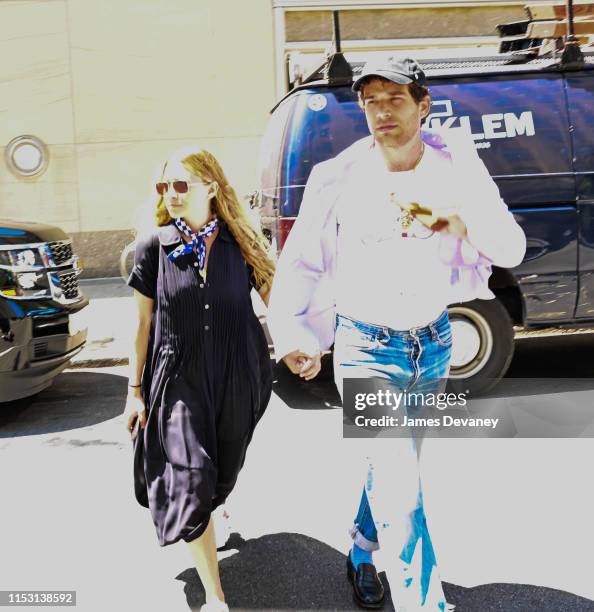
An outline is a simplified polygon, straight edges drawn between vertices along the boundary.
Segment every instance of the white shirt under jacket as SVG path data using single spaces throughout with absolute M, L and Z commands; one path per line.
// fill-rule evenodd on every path
M 389 172 L 371 136 L 356 142 L 336 157 L 314 166 L 306 186 L 299 214 L 279 259 L 270 298 L 267 320 L 274 343 L 277 360 L 296 349 L 312 354 L 334 344 L 335 312 L 366 322 L 401 330 L 426 325 L 437 318 L 447 305 L 479 298 L 490 299 L 494 297 L 487 286 L 492 264 L 508 269 L 522 262 L 526 246 L 525 235 L 501 198 L 497 187 L 477 153 L 470 137 L 461 130 L 452 129 L 442 133 L 422 131 L 425 151 L 415 171 Z M 391 192 L 401 202 L 417 202 L 432 209 L 439 217 L 458 213 L 468 228 L 468 242 L 440 233 L 432 233 L 415 220 L 405 236 L 400 223 L 401 209 L 389 199 Z

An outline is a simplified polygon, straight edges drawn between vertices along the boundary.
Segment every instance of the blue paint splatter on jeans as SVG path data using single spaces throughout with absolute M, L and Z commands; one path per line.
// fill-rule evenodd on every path
M 371 491 L 373 487 L 373 468 L 371 465 L 368 470 L 366 486 L 367 491 Z
M 405 563 L 410 564 L 414 553 L 417 542 L 421 538 L 422 565 L 421 572 L 421 589 L 422 601 L 421 605 L 424 605 L 428 592 L 433 568 L 437 565 L 433 547 L 427 527 L 421 494 L 419 494 L 419 505 L 412 514 L 411 521 L 411 533 L 409 539 L 402 552 L 400 557 Z

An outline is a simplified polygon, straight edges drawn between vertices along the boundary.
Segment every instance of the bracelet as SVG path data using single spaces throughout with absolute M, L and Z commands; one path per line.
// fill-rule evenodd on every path
M 140 388 L 141 386 L 141 384 L 135 385 L 130 385 L 129 383 L 128 387 L 131 388 Z

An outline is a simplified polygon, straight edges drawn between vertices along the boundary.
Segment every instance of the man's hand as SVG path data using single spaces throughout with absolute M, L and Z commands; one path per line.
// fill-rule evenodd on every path
M 296 350 L 284 356 L 283 360 L 289 369 L 294 374 L 299 374 L 300 377 L 308 381 L 314 378 L 320 372 L 321 366 L 321 353 L 318 353 L 312 356 L 300 350 Z
M 398 201 L 393 193 L 390 196 L 391 201 L 418 221 L 433 231 L 449 233 L 458 238 L 467 239 L 467 227 L 460 217 L 456 214 L 447 214 L 456 209 L 450 208 L 448 212 L 443 208 L 440 213 L 422 205 L 417 202 L 405 202 Z
M 448 221 L 448 224 L 439 231 L 442 231 L 451 234 L 458 238 L 467 239 L 467 228 L 465 224 L 460 217 L 456 214 L 445 217 L 443 218 Z

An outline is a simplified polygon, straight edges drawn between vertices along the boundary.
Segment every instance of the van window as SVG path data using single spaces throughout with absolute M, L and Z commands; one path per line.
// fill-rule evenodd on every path
M 337 155 L 355 141 L 368 135 L 364 115 L 358 106 L 356 94 L 348 88 L 321 87 L 297 92 L 292 96 L 294 104 L 289 118 L 285 140 L 280 178 L 281 189 L 279 191 L 281 215 L 292 216 L 297 215 L 303 194 L 303 190 L 313 166 Z
M 282 102 L 272 113 L 260 146 L 257 174 L 261 191 L 260 198 L 261 213 L 271 217 L 278 206 L 278 191 L 282 184 L 280 173 L 285 146 L 286 136 L 292 111 L 296 101 L 295 97 L 290 97 Z

